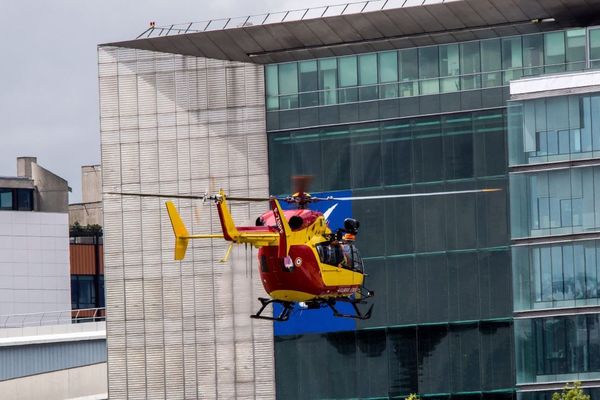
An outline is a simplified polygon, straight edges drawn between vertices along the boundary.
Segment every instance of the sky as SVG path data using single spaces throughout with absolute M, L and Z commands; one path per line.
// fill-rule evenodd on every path
M 0 44 L 0 176 L 15 176 L 17 156 L 36 156 L 40 165 L 67 180 L 72 189 L 70 203 L 81 201 L 81 165 L 100 164 L 100 147 L 97 68 L 97 44 L 135 38 L 147 28 L 150 21 L 155 21 L 158 26 L 229 17 L 235 17 L 343 3 L 343 0 L 221 0 L 217 1 L 187 0 L 0 0 L 0 22 L 3 32 Z

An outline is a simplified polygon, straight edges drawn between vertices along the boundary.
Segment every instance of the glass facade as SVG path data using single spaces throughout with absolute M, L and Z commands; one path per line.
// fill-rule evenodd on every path
M 587 167 L 514 174 L 510 175 L 511 201 L 511 229 L 513 239 L 554 235 L 559 235 L 594 232 L 600 229 L 600 167 Z
M 560 317 L 524 319 L 515 320 L 514 324 L 516 343 L 517 383 L 530 383 L 555 382 L 593 379 L 597 379 L 600 372 L 600 314 L 580 314 Z
M 274 194 L 290 193 L 290 175 L 313 175 L 312 192 L 346 191 L 351 195 L 399 194 L 499 187 L 500 192 L 359 202 L 351 203 L 352 216 L 363 222 L 357 244 L 366 261 L 366 286 L 377 294 L 372 319 L 357 322 L 356 330 L 314 334 L 300 333 L 275 336 L 277 397 L 288 399 L 402 398 L 412 391 L 430 399 L 515 399 L 514 336 L 519 342 L 519 383 L 551 382 L 555 379 L 584 378 L 588 375 L 537 369 L 538 359 L 522 357 L 533 332 L 543 337 L 532 354 L 552 365 L 555 350 L 545 344 L 544 328 L 560 324 L 555 317 L 537 327 L 538 319 L 519 319 L 519 327 L 513 327 L 512 314 L 553 308 L 599 305 L 597 241 L 510 246 L 510 238 L 530 240 L 546 236 L 595 232 L 600 228 L 600 215 L 596 215 L 597 167 L 545 170 L 547 163 L 595 158 L 600 154 L 600 96 L 586 94 L 508 103 L 508 83 L 517 78 L 600 67 L 600 29 L 581 28 L 558 31 L 269 65 L 265 69 L 270 191 Z M 574 332 L 595 332 L 593 323 L 585 319 Z M 585 371 L 594 361 L 588 357 L 582 370 L 579 357 L 568 368 Z M 544 399 L 545 392 L 517 394 L 522 399 Z M 515 169 L 535 164 L 540 168 L 534 173 Z M 595 344 L 579 342 L 564 345 L 594 348 Z M 514 168 L 510 178 L 510 209 L 508 199 L 508 167 Z
M 512 80 L 523 77 L 600 67 L 600 29 L 578 28 L 560 31 L 389 51 L 269 65 L 265 69 L 267 117 L 267 130 L 272 131 L 335 124 L 398 118 L 426 114 L 475 110 L 483 108 L 504 107 L 508 97 L 507 85 Z M 586 40 L 589 48 L 589 60 L 586 55 Z
M 289 366 L 276 369 L 278 397 L 287 399 L 320 398 L 402 398 L 411 392 L 463 399 L 513 399 L 513 354 L 506 348 L 512 348 L 512 302 L 507 200 L 506 117 L 503 109 L 490 110 L 268 133 L 271 193 L 285 194 L 290 192 L 290 175 L 313 174 L 312 192 L 347 191 L 355 195 L 410 193 L 487 188 L 501 188 L 499 192 L 352 202 L 352 216 L 362 222 L 357 244 L 365 260 L 367 287 L 377 294 L 372 319 L 358 322 L 356 331 L 276 336 L 276 365 Z M 358 58 L 358 66 L 362 62 L 374 64 L 376 60 Z M 349 74 L 342 81 L 353 80 L 355 75 Z M 459 45 L 449 53 L 461 51 Z M 360 67 L 356 77 L 361 80 Z
M 520 311 L 549 308 L 586 306 L 593 305 L 600 305 L 600 288 L 598 284 L 598 278 L 600 270 L 600 242 L 596 240 L 571 242 L 549 245 L 516 246 L 512 248 L 513 268 L 515 272 L 514 293 L 514 305 L 516 311 Z
M 600 60 L 600 31 L 591 29 L 586 37 L 586 29 L 578 28 L 563 31 L 490 39 L 453 44 L 406 49 L 359 55 L 345 56 L 314 61 L 304 61 L 271 65 L 266 68 L 267 110 L 281 110 L 387 98 L 437 94 L 484 88 L 503 86 L 511 80 L 526 76 L 586 69 L 586 38 L 589 36 L 591 60 Z M 300 93 L 318 92 L 313 101 L 298 101 Z
M 331 333 L 320 335 L 305 335 L 293 337 L 276 337 L 275 350 L 277 374 L 278 399 L 344 399 L 393 398 L 404 399 L 408 393 L 436 393 L 433 398 L 446 399 L 452 392 L 452 399 L 513 399 L 513 360 L 506 350 L 512 347 L 512 324 L 508 322 L 495 323 L 475 322 L 474 323 L 394 328 Z M 504 391 L 497 388 L 509 388 Z
M 589 165 L 600 156 L 600 96 L 595 93 L 558 96 L 512 102 L 508 109 L 508 141 L 509 145 L 511 237 L 514 241 L 512 252 L 514 309 L 521 317 L 514 322 L 516 355 L 517 384 L 556 383 L 578 380 L 598 379 L 600 375 L 600 313 L 589 314 L 589 307 L 600 306 L 598 278 L 599 263 L 598 242 L 581 235 L 600 231 L 600 200 L 596 188 L 600 182 L 600 166 Z M 527 400 L 549 399 L 552 392 L 520 393 L 517 398 Z M 565 50 L 560 47 L 546 49 L 545 57 Z M 564 316 L 544 316 L 544 310 L 552 314 L 554 309 L 561 309 Z M 595 31 L 591 30 L 590 43 L 594 42 Z M 530 314 L 531 310 L 542 314 Z
M 595 95 L 583 95 L 563 96 L 518 102 L 512 102 L 508 112 L 509 126 L 508 133 L 510 153 L 509 162 L 511 166 L 536 164 L 600 157 L 600 95 Z

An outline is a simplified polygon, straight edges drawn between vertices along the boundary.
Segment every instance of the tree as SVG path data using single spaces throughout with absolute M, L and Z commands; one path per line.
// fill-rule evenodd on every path
M 419 397 L 415 394 L 411 394 L 405 399 L 408 400 L 419 400 Z
M 575 382 L 572 384 L 567 384 L 564 389 L 560 392 L 555 392 L 552 396 L 552 400 L 591 400 L 590 396 L 585 394 L 584 393 L 581 387 L 581 382 Z

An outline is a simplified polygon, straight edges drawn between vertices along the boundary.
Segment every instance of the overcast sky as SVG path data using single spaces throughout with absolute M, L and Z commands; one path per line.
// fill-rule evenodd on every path
M 191 0 L 0 0 L 0 26 L 3 32 L 0 42 L 0 157 L 0 176 L 16 176 L 16 156 L 36 156 L 42 166 L 68 180 L 73 189 L 69 202 L 79 202 L 81 198 L 80 166 L 98 164 L 100 159 L 97 65 L 97 44 L 134 38 L 146 29 L 149 21 L 156 21 L 157 25 L 198 21 L 343 3 L 343 0 L 221 0 L 215 1 Z

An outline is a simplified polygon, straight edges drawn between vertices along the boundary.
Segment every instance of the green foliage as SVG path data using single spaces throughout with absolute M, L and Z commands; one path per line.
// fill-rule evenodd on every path
M 415 394 L 411 394 L 405 399 L 408 400 L 419 400 L 419 397 Z
M 590 396 L 585 394 L 581 388 L 581 382 L 575 382 L 572 384 L 567 384 L 564 389 L 560 392 L 555 392 L 552 396 L 552 400 L 590 400 Z
M 102 228 L 101 226 L 96 224 L 92 225 L 83 226 L 78 223 L 80 222 L 75 222 L 70 228 L 70 237 L 89 236 L 99 236 L 99 237 L 103 235 Z

